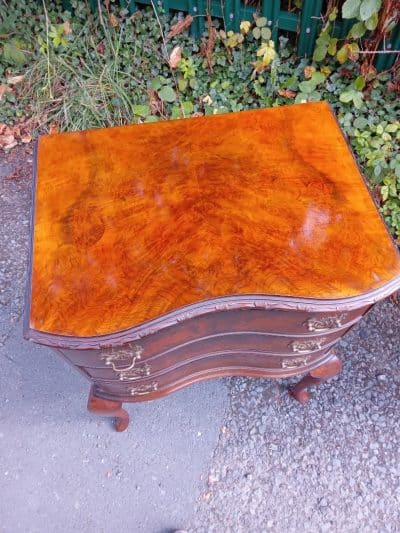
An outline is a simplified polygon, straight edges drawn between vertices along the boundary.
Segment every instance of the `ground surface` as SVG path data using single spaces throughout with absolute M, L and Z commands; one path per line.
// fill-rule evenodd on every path
M 135 533 L 166 533 L 182 527 L 192 532 L 362 532 L 400 532 L 400 422 L 400 307 L 392 302 L 382 302 L 340 342 L 338 353 L 345 365 L 341 376 L 315 390 L 313 399 L 303 408 L 287 395 L 288 381 L 256 380 L 239 378 L 201 383 L 158 402 L 127 406 L 133 420 L 125 434 L 112 431 L 109 420 L 89 415 L 85 411 L 88 383 L 46 348 L 27 343 L 21 337 L 29 217 L 31 149 L 27 147 L 0 157 L 0 530 L 7 533 L 60 532 L 71 531 L 117 533 L 123 530 Z

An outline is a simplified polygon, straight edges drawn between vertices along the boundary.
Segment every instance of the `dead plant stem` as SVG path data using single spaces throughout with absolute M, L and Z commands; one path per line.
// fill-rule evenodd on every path
M 42 0 L 43 7 L 45 16 L 46 28 L 46 48 L 47 70 L 48 82 L 49 95 L 50 99 L 53 99 L 53 95 L 51 83 L 51 77 L 50 60 L 49 39 L 49 20 L 45 0 Z

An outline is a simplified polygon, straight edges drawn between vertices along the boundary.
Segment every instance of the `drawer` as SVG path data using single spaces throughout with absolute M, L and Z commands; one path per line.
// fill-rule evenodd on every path
M 294 375 L 306 372 L 310 368 L 318 366 L 325 357 L 328 350 L 324 349 L 312 354 L 293 357 L 277 356 L 261 352 L 233 353 L 224 353 L 210 354 L 200 359 L 185 364 L 173 369 L 168 369 L 163 372 L 141 378 L 134 382 L 111 381 L 95 379 L 96 391 L 108 393 L 114 397 L 123 397 L 132 401 L 156 397 L 161 393 L 166 393 L 201 379 L 205 379 L 217 376 L 230 375 L 228 376 L 241 375 L 260 377 L 281 377 Z
M 305 338 L 295 338 L 287 336 L 275 336 L 270 334 L 256 333 L 235 333 L 215 335 L 191 341 L 179 346 L 150 357 L 145 357 L 143 352 L 139 359 L 136 352 L 124 352 L 128 357 L 120 357 L 121 352 L 116 348 L 114 352 L 110 351 L 108 361 L 101 360 L 102 366 L 92 367 L 85 365 L 85 370 L 91 377 L 111 380 L 115 379 L 123 381 L 134 381 L 143 377 L 165 369 L 175 368 L 198 359 L 220 353 L 229 353 L 236 354 L 257 352 L 272 355 L 284 354 L 289 358 L 312 353 L 326 347 L 330 347 L 343 334 L 342 330 L 323 336 L 317 336 Z
M 135 350 L 136 345 L 141 351 L 141 359 L 144 360 L 188 343 L 213 336 L 240 333 L 265 333 L 290 336 L 288 343 L 295 341 L 299 336 L 299 341 L 309 338 L 319 337 L 336 338 L 344 333 L 367 309 L 368 307 L 354 311 L 331 313 L 311 313 L 300 311 L 250 309 L 230 311 L 221 311 L 185 320 L 123 346 L 122 350 L 129 352 L 124 359 L 131 357 L 129 350 Z M 97 350 L 70 350 L 62 349 L 63 353 L 72 363 L 87 367 L 103 367 L 107 349 Z

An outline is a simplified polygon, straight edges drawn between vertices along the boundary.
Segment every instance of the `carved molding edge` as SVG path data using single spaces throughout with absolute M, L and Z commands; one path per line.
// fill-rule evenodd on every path
M 197 303 L 175 310 L 137 326 L 110 334 L 91 337 L 72 337 L 50 334 L 28 328 L 24 329 L 24 336 L 29 340 L 57 348 L 78 349 L 97 349 L 111 345 L 116 346 L 129 342 L 136 341 L 153 334 L 161 330 L 198 316 L 220 311 L 251 309 L 301 311 L 312 313 L 341 313 L 369 306 L 385 298 L 400 288 L 400 277 L 393 279 L 382 287 L 358 296 L 333 300 L 311 299 L 262 295 L 247 295 L 222 297 Z

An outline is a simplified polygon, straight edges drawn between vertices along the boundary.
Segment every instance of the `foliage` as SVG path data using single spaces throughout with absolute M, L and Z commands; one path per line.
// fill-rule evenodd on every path
M 32 135 L 47 131 L 74 130 L 219 113 L 325 99 L 331 103 L 379 203 L 383 214 L 394 234 L 400 239 L 400 171 L 398 82 L 394 71 L 381 74 L 361 73 L 353 36 L 340 43 L 334 35 L 334 23 L 338 13 L 334 8 L 325 19 L 315 48 L 320 50 L 313 61 L 296 58 L 288 39 L 283 36 L 274 44 L 266 17 L 257 17 L 252 21 L 242 21 L 239 32 L 226 32 L 217 21 L 208 21 L 206 31 L 200 43 L 187 35 L 193 17 L 170 19 L 158 11 L 157 19 L 152 9 L 142 10 L 130 16 L 127 10 L 110 6 L 111 11 L 104 10 L 101 17 L 89 10 L 85 2 L 72 1 L 75 16 L 61 10 L 59 3 L 46 1 L 47 17 L 40 4 L 34 0 L 13 4 L 12 16 L 4 1 L 0 6 L 0 123 L 7 123 L 10 146 L 14 146 L 12 129 L 18 133 L 17 141 L 30 138 L 23 126 L 28 119 L 33 126 Z M 367 12 L 363 1 L 354 0 L 350 5 L 346 1 L 343 8 L 359 6 L 356 16 L 365 17 Z M 10 44 L 22 52 L 11 57 L 4 44 Z M 353 25 L 352 35 L 359 35 Z M 346 53 L 338 54 L 347 45 Z

